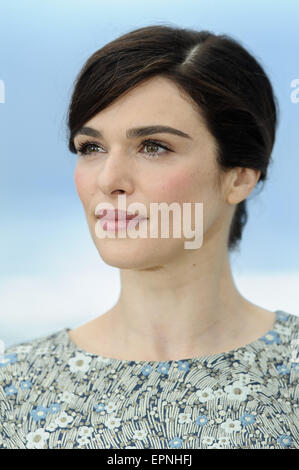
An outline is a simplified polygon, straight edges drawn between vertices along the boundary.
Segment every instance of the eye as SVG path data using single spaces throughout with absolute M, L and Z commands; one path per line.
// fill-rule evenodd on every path
M 80 144 L 79 144 L 76 150 L 79 155 L 85 156 L 95 152 L 96 151 L 98 151 L 94 149 L 102 148 L 99 145 L 93 142 L 86 141 Z
M 157 141 L 151 140 L 147 140 L 142 142 L 142 146 L 145 147 L 151 146 L 152 148 L 155 147 L 159 147 L 163 149 L 165 151 L 172 151 L 165 145 L 164 145 Z M 161 152 L 159 153 L 156 151 L 152 152 L 149 152 L 151 153 L 146 152 L 146 155 L 149 155 L 145 158 L 155 158 L 159 157 L 161 153 L 165 153 L 166 152 Z
M 146 158 L 149 159 L 153 158 L 157 158 L 164 153 L 172 150 L 166 146 L 166 145 L 154 140 L 146 140 L 142 142 L 142 147 L 157 148 L 163 149 L 162 153 L 157 151 L 149 152 L 145 152 Z M 87 156 L 95 153 L 102 149 L 100 145 L 95 142 L 90 141 L 86 141 L 77 145 L 76 151 L 78 155 L 86 157 Z M 99 152 L 102 153 L 104 152 Z

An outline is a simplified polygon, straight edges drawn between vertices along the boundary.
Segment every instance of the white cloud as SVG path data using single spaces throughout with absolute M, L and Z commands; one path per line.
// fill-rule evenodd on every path
M 72 328 L 88 321 L 107 311 L 117 300 L 120 291 L 119 270 L 103 270 L 99 268 L 96 272 L 80 271 L 79 273 L 53 277 L 35 277 L 31 276 L 10 278 L 2 280 L 0 291 L 0 337 L 7 345 L 45 335 L 66 327 Z
M 299 272 L 294 272 L 292 273 L 253 273 L 249 274 L 235 275 L 235 281 L 238 288 L 242 295 L 255 304 L 272 311 L 278 310 L 282 310 L 295 315 L 299 316 L 299 296 L 298 292 L 299 280 Z

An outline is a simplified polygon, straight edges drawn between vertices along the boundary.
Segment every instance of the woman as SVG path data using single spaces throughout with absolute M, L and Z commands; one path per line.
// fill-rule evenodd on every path
M 299 448 L 299 439 L 295 406 L 298 399 L 298 363 L 294 362 L 292 346 L 298 335 L 299 317 L 279 310 L 273 312 L 251 303 L 238 292 L 232 276 L 229 254 L 238 247 L 247 218 L 246 200 L 257 185 L 266 180 L 277 123 L 277 105 L 269 79 L 256 59 L 232 38 L 203 31 L 152 25 L 132 31 L 107 44 L 89 58 L 77 78 L 68 112 L 69 150 L 77 155 L 75 183 L 95 246 L 105 263 L 120 268 L 122 290 L 117 303 L 109 311 L 74 329 L 66 328 L 51 335 L 8 348 L 1 365 L 2 447 L 11 448 L 278 448 Z M 184 213 L 184 204 L 202 203 L 202 225 L 191 210 L 191 225 L 203 237 L 197 249 L 185 249 L 186 236 L 175 237 L 173 227 L 168 237 L 150 237 L 149 221 L 162 225 L 149 211 L 151 203 L 163 203 L 168 207 L 175 202 Z M 139 217 L 130 225 L 119 209 L 119 199 L 125 202 L 124 210 Z M 100 219 L 110 213 L 100 210 L 103 204 L 109 205 L 114 220 Z M 183 225 L 175 214 L 169 219 L 179 227 Z M 133 232 L 139 229 L 147 236 L 134 238 Z M 128 210 L 131 203 L 139 203 L 138 210 Z

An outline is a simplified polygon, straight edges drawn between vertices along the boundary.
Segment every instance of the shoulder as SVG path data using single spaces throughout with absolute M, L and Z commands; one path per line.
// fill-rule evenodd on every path
M 59 343 L 63 337 L 65 333 L 66 329 L 62 329 L 54 332 L 50 334 L 41 336 L 40 337 L 14 344 L 6 348 L 5 347 L 4 355 L 9 354 L 23 355 L 29 353 L 42 353 L 45 349 L 50 350 L 49 349 L 53 350 Z
M 297 376 L 299 369 L 299 316 L 297 315 L 280 310 L 278 310 L 275 324 L 272 330 L 267 333 L 262 339 L 268 345 L 267 353 L 280 374 L 289 374 L 293 375 L 293 372 Z
M 289 341 L 299 339 L 299 314 L 297 315 L 280 310 L 276 311 L 277 316 L 276 318 L 275 329 L 282 339 L 282 342 L 287 343 L 291 342 Z
M 264 335 L 263 339 L 265 343 L 270 344 L 275 344 L 276 346 L 280 346 L 282 350 L 289 354 L 291 350 L 299 339 L 299 316 L 282 310 L 276 310 L 276 320 L 274 325 L 272 329 L 268 333 Z
M 5 348 L 4 352 L 0 357 L 0 378 L 7 377 L 10 375 L 17 376 L 27 372 L 30 369 L 38 368 L 42 366 L 43 362 L 49 362 L 49 358 L 50 358 L 63 353 L 66 349 L 67 344 L 66 339 L 66 328 L 47 335 L 23 342 L 17 343 Z

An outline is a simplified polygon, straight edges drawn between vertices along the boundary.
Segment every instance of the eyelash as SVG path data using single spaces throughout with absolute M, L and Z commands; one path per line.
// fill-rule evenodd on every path
M 87 152 L 87 147 L 92 146 L 101 147 L 98 143 L 90 141 L 86 141 L 78 145 L 78 148 L 76 148 L 76 152 L 81 156 L 84 157 L 91 154 Z M 166 151 L 173 151 L 166 146 L 162 144 L 158 141 L 148 139 L 142 142 L 142 146 L 144 146 L 152 144 L 162 148 Z M 161 155 L 157 152 L 152 152 L 154 153 L 147 154 L 145 154 L 149 156 L 145 157 L 148 159 L 157 158 Z

